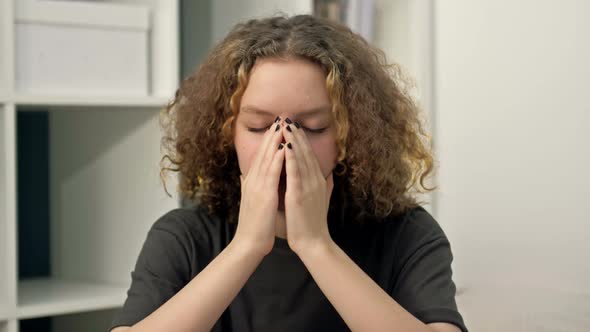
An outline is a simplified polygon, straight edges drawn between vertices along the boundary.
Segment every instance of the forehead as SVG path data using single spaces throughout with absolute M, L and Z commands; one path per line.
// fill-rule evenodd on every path
M 308 60 L 297 58 L 280 59 L 276 58 L 258 59 L 250 73 L 249 81 L 241 101 L 241 107 L 250 106 L 260 109 L 269 110 L 276 114 L 284 112 L 295 113 L 305 110 L 321 108 L 330 104 L 325 81 L 326 75 L 320 66 Z

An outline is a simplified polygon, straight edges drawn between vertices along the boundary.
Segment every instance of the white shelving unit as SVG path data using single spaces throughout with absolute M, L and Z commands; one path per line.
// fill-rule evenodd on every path
M 159 179 L 160 142 L 159 113 L 173 95 L 179 81 L 178 0 L 45 1 L 25 0 L 0 0 L 0 99 L 0 332 L 18 332 L 20 321 L 41 317 L 53 317 L 54 331 L 93 331 L 111 317 L 103 310 L 121 307 L 130 281 L 130 273 L 149 228 L 158 217 L 179 205 L 178 197 L 169 198 L 165 193 Z M 101 31 L 110 20 L 124 23 L 103 30 L 125 29 L 136 42 L 105 50 L 117 53 L 112 59 L 133 62 L 135 58 L 126 59 L 128 45 L 145 45 L 135 55 L 146 60 L 146 65 L 133 67 L 146 82 L 146 87 L 127 86 L 115 93 L 102 93 L 107 90 L 86 88 L 102 82 L 83 81 L 88 85 L 63 85 L 63 77 L 71 77 L 74 83 L 80 71 L 58 60 L 50 71 L 33 73 L 37 75 L 45 74 L 44 83 L 60 80 L 60 92 L 28 90 L 18 69 L 28 57 L 23 57 L 22 39 L 18 25 L 42 22 L 56 33 L 67 30 L 67 37 L 84 37 L 88 33 L 106 43 L 112 42 L 112 38 L 100 39 Z M 18 125 L 19 113 L 32 112 L 47 112 L 49 129 L 49 159 L 48 163 L 50 219 L 41 222 L 49 223 L 50 260 L 51 272 L 47 277 L 19 280 L 19 259 L 27 259 L 28 252 L 18 252 L 19 209 L 35 209 L 26 202 L 18 202 L 19 190 L 31 190 L 18 187 L 18 154 L 28 152 L 19 150 Z M 86 44 L 66 41 L 66 47 L 60 50 L 67 59 L 68 54 L 83 54 Z M 108 72 L 108 65 L 89 62 L 89 68 L 99 68 L 104 77 L 125 77 L 126 72 Z M 148 19 L 138 21 L 142 30 L 127 26 L 126 15 L 137 15 Z M 176 186 L 171 176 L 169 188 Z M 79 17 L 92 18 L 89 23 Z

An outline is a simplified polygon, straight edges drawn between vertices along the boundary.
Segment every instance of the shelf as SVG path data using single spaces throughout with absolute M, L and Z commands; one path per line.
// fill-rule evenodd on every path
M 48 278 L 50 279 L 35 279 L 19 281 L 19 302 L 16 315 L 18 319 L 23 319 L 89 311 L 121 307 L 126 297 L 127 286 L 115 285 L 103 283 L 97 283 L 74 281 L 70 281 Z
M 5 304 L 0 304 L 0 323 L 9 319 L 11 315 L 8 309 Z
M 70 96 L 50 96 L 28 95 L 18 95 L 13 98 L 14 103 L 18 106 L 35 106 L 58 107 L 144 107 L 157 108 L 164 107 L 168 102 L 168 98 L 156 97 L 130 97 L 108 96 L 103 97 L 97 96 L 84 97 Z

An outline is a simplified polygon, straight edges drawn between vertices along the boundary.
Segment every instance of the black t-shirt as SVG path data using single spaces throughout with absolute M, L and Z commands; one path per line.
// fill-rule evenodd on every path
M 449 322 L 467 331 L 455 301 L 456 288 L 452 278 L 451 263 L 453 259 L 450 245 L 442 229 L 429 213 L 420 206 L 404 214 L 374 223 L 354 224 L 331 218 L 328 223 L 330 233 L 335 243 L 346 252 L 349 257 L 401 306 L 424 323 L 437 322 Z M 232 239 L 237 226 L 210 216 L 205 209 L 198 207 L 173 209 L 156 221 L 149 232 L 131 276 L 132 282 L 123 308 L 117 314 L 111 326 L 131 326 L 149 315 L 179 291 L 217 256 Z M 319 288 L 298 256 L 290 249 L 286 240 L 276 237 L 273 249 L 263 260 L 213 328 L 213 332 L 308 331 L 351 331 Z

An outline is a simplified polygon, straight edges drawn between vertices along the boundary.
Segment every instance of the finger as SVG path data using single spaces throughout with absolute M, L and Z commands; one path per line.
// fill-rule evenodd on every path
M 264 155 L 263 160 L 260 166 L 260 170 L 261 174 L 267 174 L 267 173 L 280 144 L 283 138 L 281 128 L 281 124 L 277 123 L 277 124 L 272 126 L 273 133 L 269 144 L 266 148 L 265 154 Z
M 303 129 L 296 130 L 295 136 L 299 136 L 301 143 L 300 143 L 303 147 L 305 159 L 308 169 L 310 173 L 314 173 L 320 178 L 326 180 L 322 173 L 319 161 L 310 144 L 308 137 L 305 133 Z
M 273 126 L 271 126 L 264 134 L 264 136 L 262 142 L 259 146 L 256 152 L 252 162 L 249 169 L 248 174 L 246 174 L 246 177 L 248 177 L 252 174 L 258 169 L 259 165 L 261 162 L 264 155 L 263 151 L 265 151 L 264 147 L 267 146 L 267 142 L 269 141 L 272 136 L 272 130 Z
M 276 127 L 277 123 L 273 123 L 266 132 L 262 142 L 258 148 L 254 161 L 251 166 L 249 173 L 254 173 L 257 177 L 260 170 L 260 167 L 264 159 L 269 145 L 273 137 L 277 132 Z
M 302 148 L 302 144 L 299 137 L 296 137 L 295 132 L 302 129 L 296 129 L 296 127 L 292 125 L 287 125 L 283 131 L 286 141 L 291 143 L 293 156 L 298 165 L 298 168 L 301 179 L 305 179 L 309 178 L 309 172 L 308 167 L 303 155 L 304 151 Z
M 295 128 L 293 131 L 294 135 L 297 140 L 299 145 L 301 146 L 303 159 L 307 167 L 308 173 L 311 176 L 315 176 L 317 180 L 324 179 L 319 162 L 312 148 L 307 136 L 305 132 L 297 122 Z
M 283 150 L 285 150 L 285 163 L 286 167 L 287 179 L 286 192 L 293 192 L 296 190 L 300 190 L 301 186 L 301 174 L 300 169 L 293 150 L 287 147 Z
M 271 189 L 275 190 L 279 188 L 278 187 L 280 179 L 280 175 L 282 170 L 282 166 L 285 159 L 285 148 L 283 144 L 280 144 L 276 150 L 273 157 L 271 164 L 269 167 L 266 180 Z

